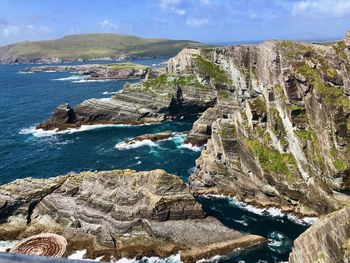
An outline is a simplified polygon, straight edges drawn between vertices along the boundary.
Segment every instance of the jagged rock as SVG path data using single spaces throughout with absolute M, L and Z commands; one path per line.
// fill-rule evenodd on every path
M 169 138 L 173 136 L 174 134 L 170 131 L 164 131 L 166 132 L 162 132 L 153 134 L 146 134 L 134 137 L 133 139 L 127 141 L 126 143 L 129 144 L 134 144 L 137 142 L 143 141 L 146 140 L 155 141 L 164 140 Z
M 37 128 L 46 130 L 57 129 L 63 130 L 64 129 L 78 127 L 82 125 L 103 124 L 139 124 L 160 122 L 170 118 L 176 118 L 181 116 L 195 114 L 203 111 L 214 104 L 216 99 L 214 90 L 207 86 L 202 85 L 196 82 L 197 87 L 192 86 L 190 82 L 182 86 L 174 85 L 174 80 L 169 78 L 166 82 L 159 75 L 159 82 L 164 81 L 161 85 L 166 86 L 162 88 L 156 86 L 151 89 L 148 85 L 152 84 L 154 80 L 149 80 L 143 83 L 127 86 L 124 89 L 121 93 L 117 93 L 112 99 L 90 99 L 83 102 L 73 108 L 75 121 L 67 123 L 65 118 L 55 118 L 55 114 L 49 119 L 38 125 Z M 178 96 L 179 90 L 181 90 L 181 100 L 177 101 L 176 97 Z M 170 103 L 176 99 L 176 107 Z
M 209 109 L 201 116 L 213 116 L 205 125 L 199 125 L 204 121 L 200 118 L 195 124 L 188 138 L 193 134 L 200 138 L 208 138 L 205 127 L 211 127 L 211 134 L 207 146 L 196 163 L 196 170 L 189 180 L 191 191 L 195 194 L 211 193 L 233 195 L 243 201 L 261 206 L 276 206 L 301 216 L 313 216 L 330 212 L 350 203 L 350 197 L 342 192 L 348 190 L 349 150 L 350 144 L 349 119 L 350 113 L 348 91 L 350 61 L 347 48 L 340 42 L 330 46 L 306 43 L 297 43 L 286 41 L 270 41 L 254 46 L 234 46 L 202 51 L 202 55 L 221 66 L 229 76 L 232 83 L 225 88 L 233 95 L 228 101 L 218 100 L 217 106 L 227 107 L 239 103 L 229 114 L 214 116 L 213 109 Z
M 169 174 L 162 170 L 157 170 L 145 172 L 138 172 L 131 170 L 115 170 L 99 172 L 86 172 L 48 179 L 31 179 L 19 180 L 0 187 L 0 203 L 6 203 L 5 207 L 0 210 L 0 239 L 19 239 L 41 233 L 55 233 L 61 235 L 67 239 L 67 255 L 76 250 L 87 249 L 89 259 L 103 255 L 107 258 L 111 255 L 117 258 L 126 257 L 132 258 L 138 255 L 167 257 L 181 250 L 184 262 L 193 262 L 204 257 L 210 257 L 219 253 L 224 254 L 230 252 L 234 249 L 248 247 L 264 242 L 264 238 L 257 236 L 244 234 L 226 227 L 214 218 L 206 217 L 200 205 L 189 192 L 187 185 L 177 176 Z
M 49 66 L 29 67 L 24 69 L 23 72 L 28 73 L 51 72 L 76 72 L 77 75 L 86 75 L 91 80 L 104 80 L 117 79 L 115 80 L 124 79 L 134 79 L 145 78 L 151 68 L 143 65 L 131 63 L 118 63 L 116 64 L 87 64 L 83 65 L 61 66 Z
M 346 207 L 338 211 L 322 217 L 313 225 L 294 241 L 294 247 L 289 257 L 289 263 L 296 263 L 346 263 L 350 262 L 350 208 Z

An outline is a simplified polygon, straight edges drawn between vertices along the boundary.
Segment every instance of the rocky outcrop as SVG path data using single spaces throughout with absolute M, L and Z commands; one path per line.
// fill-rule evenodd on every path
M 345 39 L 332 45 L 326 45 L 285 41 L 268 41 L 258 45 L 215 48 L 189 48 L 182 51 L 168 62 L 166 74 L 159 75 L 155 78 L 151 77 L 143 82 L 127 86 L 111 100 L 88 100 L 72 108 L 65 106 L 58 108 L 50 119 L 40 124 L 37 128 L 48 129 L 66 129 L 84 124 L 113 123 L 141 124 L 148 122 L 157 122 L 199 112 L 204 112 L 194 125 L 186 141 L 196 145 L 201 145 L 209 139 L 208 145 L 197 162 L 196 169 L 189 181 L 191 190 L 194 194 L 211 193 L 233 195 L 246 202 L 262 206 L 276 206 L 299 215 L 315 216 L 330 212 L 349 204 L 350 199 L 346 193 L 350 186 L 349 150 L 350 146 L 350 82 L 349 77 L 350 67 L 349 36 Z
M 91 80 L 110 80 L 133 79 L 137 79 L 144 78 L 148 73 L 150 68 L 146 66 L 138 64 L 127 62 L 129 63 L 103 64 L 87 64 L 83 65 L 61 66 L 51 66 L 29 67 L 24 69 L 23 72 L 26 73 L 54 72 L 75 72 L 79 76 L 86 76 L 86 79 Z
M 346 263 L 350 262 L 350 208 L 347 207 L 340 210 L 324 216 L 321 218 L 312 226 L 294 241 L 294 247 L 292 253 L 290 254 L 289 261 L 291 263 Z
M 212 109 L 208 109 L 195 124 L 188 138 L 201 140 L 210 137 L 207 146 L 196 163 L 196 170 L 189 180 L 191 191 L 196 194 L 210 193 L 232 195 L 245 202 L 264 207 L 274 206 L 301 216 L 313 216 L 328 213 L 349 204 L 350 198 L 345 192 L 349 190 L 350 108 L 349 88 L 350 56 L 348 38 L 329 46 L 285 41 L 270 41 L 254 46 L 238 46 L 213 49 L 202 49 L 200 55 L 205 59 L 222 68 L 230 78 L 216 83 L 217 105 Z M 216 111 L 218 106 L 223 106 L 227 112 Z M 210 73 L 208 63 L 203 66 Z M 211 125 L 206 124 L 206 118 Z
M 167 257 L 181 250 L 181 255 L 184 262 L 192 262 L 196 260 L 230 252 L 238 247 L 243 248 L 259 244 L 265 241 L 262 237 L 244 234 L 226 227 L 214 218 L 206 217 L 201 206 L 190 193 L 185 183 L 177 176 L 169 174 L 162 170 L 139 172 L 131 170 L 116 170 L 100 172 L 86 172 L 47 179 L 32 179 L 18 180 L 0 187 L 0 240 L 10 239 L 15 240 L 42 233 L 55 233 L 61 235 L 67 239 L 67 251 L 68 255 L 76 250 L 87 249 L 87 257 L 92 258 L 100 256 L 120 258 L 125 257 L 133 258 L 140 255 Z
M 75 116 L 74 119 L 61 118 L 57 114 L 62 108 L 68 107 L 61 105 L 55 110 L 51 118 L 38 125 L 37 128 L 46 130 L 55 129 L 66 129 L 83 125 L 100 124 L 140 124 L 156 122 L 160 122 L 165 120 L 198 113 L 203 111 L 214 104 L 216 100 L 215 92 L 209 85 L 200 83 L 196 78 L 191 75 L 187 76 L 175 77 L 163 74 L 154 79 L 149 79 L 141 83 L 131 84 L 126 85 L 121 93 L 117 93 L 111 100 L 101 99 L 103 100 L 93 99 L 87 100 L 72 108 L 71 114 Z
M 150 134 L 146 134 L 134 137 L 133 139 L 127 141 L 126 143 L 129 144 L 134 144 L 134 143 L 146 140 L 149 140 L 155 142 L 155 141 L 164 140 L 169 138 L 173 136 L 174 134 L 170 131 L 167 131 L 158 133 Z

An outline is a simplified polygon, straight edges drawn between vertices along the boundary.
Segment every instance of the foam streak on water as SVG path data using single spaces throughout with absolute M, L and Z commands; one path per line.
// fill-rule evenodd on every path
M 281 218 L 286 217 L 290 220 L 298 224 L 306 225 L 310 225 L 314 223 L 317 219 L 316 217 L 309 217 L 299 218 L 292 214 L 288 213 L 283 213 L 281 209 L 276 207 L 264 208 L 259 208 L 240 201 L 235 197 L 230 197 L 222 195 L 207 195 L 207 197 L 211 197 L 218 198 L 228 199 L 231 205 L 238 207 L 258 215 L 267 215 L 273 217 L 279 217 Z
M 59 131 L 58 129 L 50 130 L 36 129 L 36 125 L 28 128 L 24 128 L 19 131 L 19 134 L 31 134 L 36 137 L 45 137 L 63 134 L 70 134 L 79 132 L 83 132 L 91 130 L 98 129 L 113 127 L 124 127 L 137 126 L 141 126 L 152 125 L 150 124 L 135 125 L 121 124 L 98 124 L 94 125 L 82 125 L 78 128 L 69 128 L 66 130 Z M 105 98 L 106 100 L 110 100 L 110 98 Z

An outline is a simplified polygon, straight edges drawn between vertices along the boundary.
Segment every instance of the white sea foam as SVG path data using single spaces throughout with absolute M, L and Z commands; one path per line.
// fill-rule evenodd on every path
M 97 82 L 105 82 L 116 81 L 112 79 L 97 80 L 85 79 L 82 79 L 73 81 L 71 82 L 75 83 L 82 83 Z
M 190 150 L 199 152 L 203 150 L 203 147 L 196 146 L 191 144 L 192 143 L 184 143 L 184 142 L 186 138 L 186 134 L 184 133 L 178 133 L 167 140 L 169 140 L 173 141 L 177 146 L 178 149 L 182 148 L 183 149 L 188 149 Z
M 104 128 L 111 127 L 123 127 L 130 126 L 132 125 L 116 124 L 97 124 L 95 125 L 83 125 L 78 128 L 70 128 L 66 130 L 60 131 L 57 130 L 59 129 L 50 130 L 36 129 L 36 127 L 34 126 L 28 128 L 24 128 L 19 131 L 19 134 L 31 134 L 36 137 L 45 137 L 58 135 L 63 134 L 72 134 L 74 133 L 87 131 L 91 130 Z
M 183 143 L 185 144 L 181 144 L 179 147 L 179 148 L 183 148 L 198 152 L 201 152 L 203 149 L 203 147 L 198 147 L 200 146 L 193 145 L 190 143 Z
M 295 223 L 305 225 L 310 225 L 314 223 L 317 219 L 316 217 L 309 217 L 299 218 L 292 214 L 287 213 L 283 213 L 281 209 L 279 208 L 274 207 L 266 208 L 258 208 L 240 201 L 235 197 L 229 197 L 221 195 L 208 195 L 208 197 L 213 196 L 211 197 L 219 198 L 228 199 L 231 205 L 238 207 L 258 215 L 267 215 L 273 217 L 277 217 L 281 218 L 286 217 Z
M 117 144 L 114 146 L 119 150 L 126 150 L 133 149 L 144 146 L 155 147 L 159 147 L 158 144 L 148 139 L 140 141 L 138 141 L 129 143 L 124 141 Z
M 72 81 L 83 80 L 88 78 L 91 76 L 86 75 L 82 76 L 74 75 L 73 76 L 67 77 L 62 78 L 52 79 L 52 81 Z
M 12 240 L 10 241 L 0 241 L 0 252 L 6 252 L 7 249 L 10 249 L 15 246 L 15 244 L 19 241 Z
M 98 262 L 103 258 L 103 256 L 99 257 L 96 257 L 98 258 L 91 260 L 93 259 L 84 259 L 84 255 L 85 256 L 87 252 L 86 248 L 85 250 L 79 250 L 75 252 L 69 256 L 68 255 L 68 259 L 82 260 Z
M 83 259 L 84 256 L 87 252 L 86 248 L 85 250 L 79 250 L 75 252 L 69 256 L 68 255 L 68 259 Z
M 182 263 L 180 253 L 176 254 L 178 255 L 173 255 L 167 258 L 151 257 L 143 257 L 140 261 L 135 259 L 130 259 L 124 258 L 120 259 L 115 263 L 136 263 L 142 261 L 140 262 L 149 263 Z
M 106 91 L 101 94 L 106 95 L 112 95 L 116 94 L 116 92 L 108 91 Z

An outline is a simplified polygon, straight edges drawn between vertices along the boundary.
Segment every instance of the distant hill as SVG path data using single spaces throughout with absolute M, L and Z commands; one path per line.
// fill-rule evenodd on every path
M 200 46 L 201 43 L 192 41 L 184 40 L 154 39 L 142 38 L 134 36 L 120 34 L 102 33 L 94 34 L 69 35 L 57 40 L 37 41 L 30 41 L 22 42 L 2 47 L 0 47 L 0 63 L 7 63 L 50 62 L 65 60 L 90 59 L 110 57 L 111 58 L 118 58 L 122 56 L 135 57 L 144 57 L 163 56 L 168 57 L 176 55 L 179 51 L 185 47 L 194 46 Z

